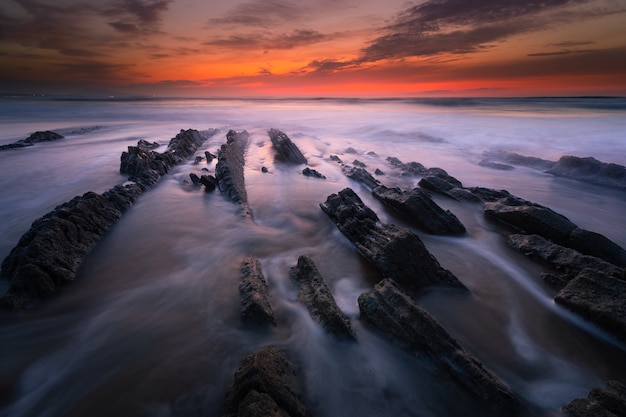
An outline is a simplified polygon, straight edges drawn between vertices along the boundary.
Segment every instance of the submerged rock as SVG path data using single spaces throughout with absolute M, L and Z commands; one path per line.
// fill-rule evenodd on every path
M 381 185 L 372 189 L 372 195 L 400 213 L 407 216 L 409 220 L 421 229 L 429 233 L 439 235 L 449 235 L 462 234 L 466 232 L 465 228 L 455 215 L 448 210 L 444 210 L 438 205 L 424 192 L 416 188 L 409 191 L 403 191 L 398 188 L 390 188 Z
M 54 141 L 59 140 L 65 137 L 53 131 L 37 131 L 30 135 L 28 138 L 4 145 L 0 145 L 0 150 L 19 148 L 25 147 L 32 146 L 36 143 Z
M 480 197 L 476 195 L 469 190 L 464 188 L 460 181 L 449 175 L 440 173 L 437 175 L 427 175 L 420 179 L 418 183 L 420 187 L 448 197 L 458 201 L 479 202 L 481 201 Z
M 302 398 L 302 388 L 293 366 L 284 352 L 273 346 L 268 346 L 258 350 L 241 361 L 235 373 L 233 382 L 226 394 L 226 417 L 259 417 L 263 416 L 282 417 L 306 417 L 307 413 Z
M 622 189 L 626 189 L 626 167 L 612 163 L 604 163 L 592 157 L 588 157 L 582 158 L 574 156 L 563 156 L 558 160 L 554 166 L 546 171 L 552 175 L 561 176 L 600 185 L 615 187 Z
M 482 153 L 486 158 L 500 161 L 515 165 L 524 166 L 540 170 L 546 170 L 552 168 L 555 164 L 555 162 L 535 157 L 524 156 L 513 152 L 499 151 L 486 151 Z
M 217 186 L 217 182 L 216 178 L 211 175 L 203 175 L 199 178 L 199 182 L 203 185 L 204 185 L 206 192 L 210 192 L 215 190 Z
M 237 132 L 231 130 L 226 134 L 227 143 L 222 146 L 219 153 L 215 171 L 217 183 L 220 191 L 232 201 L 241 206 L 242 216 L 252 218 L 252 212 L 248 200 L 244 179 L 245 149 L 248 143 L 249 135 L 247 131 Z
M 466 287 L 449 271 L 441 267 L 435 257 L 431 255 L 417 235 L 406 229 L 402 229 L 390 224 L 382 224 L 376 214 L 368 207 L 362 201 L 349 187 L 337 193 L 330 195 L 320 207 L 365 258 L 378 268 L 384 277 L 391 278 L 406 287 L 415 290 L 431 286 L 445 286 L 468 291 Z
M 380 181 L 374 178 L 368 171 L 361 167 L 354 167 L 347 165 L 342 166 L 342 171 L 345 176 L 361 183 L 372 189 L 381 185 Z
M 277 152 L 276 158 L 284 162 L 299 164 L 306 164 L 307 160 L 298 148 L 285 133 L 277 129 L 272 128 L 267 132 L 273 145 Z
M 326 179 L 326 177 L 322 174 L 315 170 L 307 167 L 303 169 L 302 174 L 306 176 L 322 179 Z
M 348 319 L 337 305 L 332 294 L 311 258 L 304 256 L 300 256 L 297 261 L 297 265 L 291 268 L 289 274 L 291 279 L 298 283 L 298 300 L 304 304 L 313 318 L 317 321 L 326 332 L 341 339 L 350 340 L 357 340 Z
M 268 324 L 275 325 L 276 321 L 271 307 L 268 286 L 261 269 L 259 261 L 252 257 L 247 257 L 242 263 L 240 268 L 241 276 L 241 280 L 239 286 L 239 290 L 241 297 L 241 314 L 242 320 L 246 323 L 258 325 Z
M 618 381 L 607 381 L 605 389 L 593 388 L 586 399 L 574 399 L 562 409 L 567 417 L 626 417 L 626 386 L 622 383 Z
M 397 343 L 416 356 L 427 355 L 438 368 L 447 373 L 479 401 L 489 415 L 500 416 L 509 416 L 518 415 L 521 410 L 521 405 L 514 393 L 477 359 L 458 344 L 435 319 L 398 288 L 393 280 L 385 279 L 376 285 L 375 289 L 361 294 L 358 299 L 359 308 L 362 320 L 388 335 Z

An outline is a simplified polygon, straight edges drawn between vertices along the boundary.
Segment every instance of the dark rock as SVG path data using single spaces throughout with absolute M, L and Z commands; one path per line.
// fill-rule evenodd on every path
M 155 149 L 161 146 L 160 145 L 160 144 L 156 142 L 149 142 L 143 139 L 140 139 L 137 144 L 137 146 L 141 149 L 146 151 Z
M 363 168 L 357 167 L 353 167 L 345 164 L 342 168 L 342 172 L 348 177 L 363 184 L 372 189 L 381 185 L 380 181 L 374 178 L 368 171 Z
M 583 158 L 572 156 L 564 156 L 559 159 L 555 165 L 545 172 L 558 176 L 561 176 L 600 185 L 615 187 L 622 189 L 626 189 L 626 167 L 612 163 L 604 163 L 592 157 L 587 157 Z
M 366 166 L 366 164 L 365 164 L 360 161 L 355 159 L 352 164 L 357 167 L 365 168 Z
M 290 163 L 299 164 L 306 164 L 307 160 L 298 148 L 285 133 L 277 129 L 271 128 L 268 133 L 274 147 L 278 153 L 276 157 L 279 160 Z
M 246 188 L 245 190 L 244 169 L 245 159 L 244 157 L 245 149 L 248 143 L 249 135 L 247 131 L 237 132 L 230 130 L 227 134 L 227 143 L 222 146 L 219 153 L 215 172 L 219 189 L 224 194 L 233 202 L 240 205 L 244 217 L 252 218 L 252 212 L 248 202 Z
M 566 275 L 559 275 L 551 273 L 541 273 L 541 279 L 548 284 L 553 288 L 559 290 L 565 287 L 567 284 L 573 277 L 569 277 Z
M 348 147 L 344 152 L 344 153 L 351 154 L 357 154 L 358 152 L 357 150 L 351 147 Z
M 511 195 L 508 191 L 504 190 L 496 190 L 487 188 L 479 187 L 469 187 L 464 190 L 468 191 L 479 199 L 479 201 L 489 202 L 493 202 L 507 197 L 511 197 Z
M 307 167 L 308 168 L 303 169 L 302 174 L 306 176 L 318 178 L 322 179 L 326 179 L 326 177 L 324 175 L 313 169 L 311 169 Z
M 261 172 L 264 173 L 268 173 L 269 171 L 267 167 L 263 166 L 261 169 Z
M 336 155 L 331 155 L 330 158 L 331 161 L 338 162 L 339 164 L 343 164 L 343 161 Z
M 201 156 L 196 156 L 194 162 L 195 165 L 199 164 L 203 159 Z
M 398 288 L 392 280 L 386 279 L 376 285 L 375 289 L 361 294 L 358 299 L 361 319 L 388 335 L 401 346 L 417 356 L 427 355 L 438 368 L 447 373 L 458 383 L 478 400 L 485 410 L 495 416 L 510 416 L 520 414 L 521 405 L 515 394 L 477 359 L 458 344 L 435 319 Z
M 300 256 L 297 261 L 297 265 L 290 269 L 290 278 L 299 284 L 298 300 L 306 306 L 311 315 L 321 326 L 328 333 L 341 339 L 350 340 L 356 340 L 355 336 L 349 321 L 337 305 L 331 292 L 312 260 L 306 256 Z
M 513 152 L 499 151 L 486 151 L 482 153 L 486 158 L 500 161 L 515 165 L 524 166 L 540 170 L 547 170 L 551 168 L 555 165 L 555 162 L 535 157 L 524 156 Z
M 217 182 L 216 178 L 211 175 L 202 175 L 199 179 L 200 183 L 205 186 L 205 190 L 209 192 L 213 191 L 215 190 L 217 186 Z
M 590 268 L 614 276 L 620 276 L 624 269 L 593 256 L 584 255 L 577 251 L 554 243 L 538 235 L 513 234 L 508 236 L 507 241 L 508 245 L 529 257 L 553 268 L 561 274 L 560 278 L 569 281 L 585 269 Z
M 307 413 L 302 398 L 302 390 L 293 366 L 288 359 L 284 352 L 273 346 L 268 346 L 260 349 L 242 360 L 235 373 L 233 382 L 226 395 L 226 410 L 229 416 L 250 417 L 273 416 L 288 417 L 306 417 Z
M 382 185 L 372 189 L 372 195 L 405 216 L 419 228 L 428 233 L 439 235 L 452 235 L 465 233 L 465 228 L 455 215 L 448 210 L 444 210 L 438 205 L 424 192 L 419 189 L 415 188 L 409 191 L 403 191 L 398 188 L 390 188 Z
M 217 156 L 213 154 L 208 151 L 205 151 L 205 155 L 207 163 L 211 163 L 214 158 L 217 158 Z
M 563 408 L 566 417 L 626 417 L 626 387 L 621 381 L 607 381 L 605 389 L 593 388 L 586 399 L 575 399 Z
M 482 159 L 484 160 L 479 161 L 478 165 L 484 167 L 497 170 L 513 170 L 514 168 L 513 166 L 505 164 L 494 162 L 486 159 Z
M 384 277 L 391 278 L 410 289 L 415 290 L 431 286 L 446 286 L 467 291 L 466 287 L 449 271 L 441 267 L 437 260 L 431 255 L 417 235 L 408 230 L 399 228 L 390 224 L 381 224 L 376 214 L 368 207 L 362 201 L 349 187 L 337 193 L 330 195 L 324 203 L 319 205 L 322 209 L 365 258 L 378 268 Z
M 385 175 L 385 173 L 379 169 L 377 168 L 374 173 L 379 176 Z
M 243 321 L 250 324 L 261 325 L 268 324 L 275 325 L 276 323 L 270 301 L 268 285 L 263 275 L 259 261 L 252 257 L 247 257 L 242 263 L 240 268 L 241 276 L 241 281 L 239 285 L 239 290 L 241 297 L 241 316 Z
M 581 229 L 565 217 L 543 206 L 514 197 L 508 197 L 492 202 L 486 202 L 483 208 L 485 215 L 507 225 L 524 234 L 538 234 L 560 245 L 572 248 L 584 254 L 599 257 L 609 262 L 622 267 L 626 267 L 626 251 L 618 245 L 604 236 L 597 233 Z
M 446 174 L 441 173 L 438 175 L 427 175 L 420 179 L 418 183 L 420 187 L 448 197 L 458 201 L 481 202 L 480 198 L 467 189 L 463 188 L 462 183 L 455 178 Z
M 585 269 L 556 294 L 554 300 L 558 303 L 577 313 L 613 334 L 623 342 L 626 342 L 626 281 L 617 278 L 597 270 Z
M 29 136 L 28 138 L 4 145 L 0 145 L 0 150 L 12 149 L 25 147 L 32 146 L 36 143 L 43 142 L 47 142 L 59 140 L 65 137 L 53 131 L 37 131 Z
M 197 174 L 193 173 L 190 173 L 189 175 L 190 179 L 194 185 L 199 185 L 200 183 L 200 179 Z

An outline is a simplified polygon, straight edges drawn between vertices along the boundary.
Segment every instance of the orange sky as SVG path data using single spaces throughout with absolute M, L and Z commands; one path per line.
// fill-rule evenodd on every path
M 408 2 L 404 0 L 311 0 L 306 2 L 283 0 L 112 0 L 1 0 L 0 5 L 0 93 L 219 97 L 284 96 L 348 96 L 371 97 L 429 96 L 626 95 L 626 0 L 432 0 Z

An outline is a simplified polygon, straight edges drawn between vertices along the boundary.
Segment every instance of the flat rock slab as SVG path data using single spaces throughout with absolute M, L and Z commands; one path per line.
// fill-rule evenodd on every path
M 626 417 L 626 386 L 622 383 L 618 381 L 607 381 L 605 389 L 593 388 L 586 399 L 574 399 L 562 409 L 567 417 Z
M 409 230 L 401 229 L 389 224 L 382 224 L 376 214 L 368 207 L 362 201 L 352 189 L 346 188 L 337 194 L 333 194 L 328 197 L 325 203 L 320 204 L 321 208 L 336 225 L 341 232 L 354 244 L 358 251 L 382 273 L 384 277 L 393 279 L 410 289 L 417 290 L 427 287 L 438 286 L 444 286 L 468 291 L 466 287 L 449 271 L 441 267 L 437 260 L 426 248 L 418 236 Z
M 298 300 L 306 306 L 311 315 L 321 326 L 328 333 L 340 339 L 349 340 L 356 340 L 355 335 L 348 319 L 337 305 L 332 294 L 311 258 L 304 256 L 300 256 L 297 261 L 297 265 L 290 269 L 290 278 L 294 281 L 298 283 Z
M 261 266 L 258 260 L 252 257 L 247 257 L 242 263 L 240 268 L 241 278 L 239 286 L 239 290 L 241 297 L 241 308 L 240 312 L 242 319 L 245 323 L 257 325 L 275 325 L 276 323 L 270 301 L 269 290 L 267 283 L 262 272 Z
M 274 148 L 277 152 L 276 159 L 285 162 L 295 164 L 306 164 L 307 160 L 296 145 L 291 140 L 285 133 L 277 129 L 271 128 L 268 133 Z
M 375 289 L 359 295 L 358 301 L 361 319 L 388 335 L 398 344 L 417 356 L 427 355 L 437 367 L 450 375 L 485 407 L 485 410 L 499 416 L 510 416 L 517 415 L 521 408 L 520 403 L 513 392 L 477 359 L 459 345 L 433 317 L 420 307 L 391 280 L 385 279 L 376 285 Z
M 56 141 L 64 138 L 64 136 L 52 131 L 37 131 L 30 135 L 28 138 L 21 140 L 5 145 L 0 145 L 0 150 L 19 148 L 25 147 L 32 146 L 36 143 Z
M 387 205 L 405 216 L 419 228 L 428 233 L 439 235 L 457 235 L 465 233 L 466 229 L 457 217 L 448 210 L 444 210 L 432 200 L 428 194 L 421 190 L 416 188 L 409 191 L 404 191 L 397 188 L 390 188 L 381 185 L 372 189 L 372 195 Z
M 268 346 L 260 349 L 242 360 L 235 373 L 233 382 L 226 394 L 226 405 L 227 417 L 259 417 L 264 416 L 279 417 L 306 417 L 307 413 L 302 398 L 302 387 L 297 377 L 293 366 L 284 352 L 273 346 Z
M 546 172 L 556 176 L 561 176 L 599 185 L 614 187 L 621 189 L 626 190 L 626 167 L 617 164 L 602 162 L 592 157 L 587 157 L 583 158 L 574 156 L 563 156 L 557 161 L 555 165 L 546 171 Z
M 626 281 L 606 274 L 597 270 L 585 269 L 556 294 L 555 301 L 582 316 L 613 334 L 622 341 L 626 343 Z
M 244 174 L 245 156 L 245 150 L 249 139 L 249 135 L 247 131 L 236 132 L 231 130 L 226 134 L 227 143 L 221 146 L 218 156 L 218 161 L 216 165 L 215 174 L 219 190 L 232 201 L 241 206 L 241 214 L 245 217 L 252 218 L 252 212 L 248 200 L 245 184 Z

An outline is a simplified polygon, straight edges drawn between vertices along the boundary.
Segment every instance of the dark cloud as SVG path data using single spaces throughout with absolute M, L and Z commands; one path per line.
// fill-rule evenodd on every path
M 91 57 L 102 56 L 102 54 L 97 53 L 91 50 L 80 49 L 74 48 L 69 48 L 67 49 L 60 49 L 59 52 L 60 53 L 67 56 L 80 57 Z
M 266 0 L 262 1 L 252 1 L 240 4 L 235 7 L 223 17 L 209 19 L 209 25 L 241 25 L 263 27 L 268 27 L 273 24 L 288 21 L 298 20 L 304 16 L 305 10 L 302 6 L 303 3 L 294 3 L 290 1 L 280 0 Z
M 494 44 L 515 35 L 543 29 L 549 25 L 554 13 L 566 10 L 571 6 L 593 2 L 593 0 L 529 0 L 521 2 L 517 0 L 484 0 L 478 1 L 456 0 L 430 0 L 411 7 L 401 13 L 385 28 L 386 34 L 375 39 L 362 52 L 361 60 L 369 62 L 384 59 L 395 59 L 414 56 L 428 56 L 443 53 L 463 54 L 478 52 L 489 48 Z M 573 13 L 569 13 L 568 18 L 581 17 Z
M 135 24 L 123 22 L 109 22 L 109 25 L 118 31 L 124 33 L 135 33 L 139 32 L 139 29 Z
M 165 12 L 169 7 L 173 0 L 124 0 L 119 3 L 120 9 L 136 18 L 140 22 L 145 24 L 152 25 L 160 22 L 161 18 L 161 13 Z
M 576 54 L 594 52 L 598 50 L 587 49 L 585 50 L 565 50 L 549 52 L 545 52 L 531 53 L 527 54 L 528 57 L 553 56 L 554 55 L 563 55 Z
M 129 72 L 135 70 L 135 66 L 131 64 L 114 64 L 98 60 L 81 60 L 81 61 L 58 63 L 54 65 L 63 72 L 72 74 L 72 79 L 77 81 L 80 80 L 88 80 L 99 83 L 106 82 L 124 81 Z
M 231 35 L 230 37 L 211 40 L 204 43 L 204 45 L 211 46 L 218 46 L 233 49 L 291 49 L 302 46 L 330 40 L 335 38 L 340 35 L 335 34 L 331 35 L 323 34 L 313 30 L 300 29 L 278 35 L 273 35 L 262 32 L 242 35 Z

